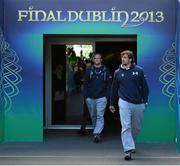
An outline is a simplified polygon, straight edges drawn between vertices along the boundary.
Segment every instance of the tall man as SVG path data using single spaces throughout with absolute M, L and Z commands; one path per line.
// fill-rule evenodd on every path
M 94 135 L 94 142 L 98 143 L 99 142 L 101 141 L 101 133 L 104 127 L 104 114 L 107 103 L 107 101 L 110 97 L 110 93 L 112 78 L 109 71 L 102 63 L 102 55 L 97 53 L 92 56 L 93 65 L 86 70 L 84 82 L 84 97 L 89 111 L 94 129 L 93 133 Z
M 121 135 L 123 147 L 125 154 L 124 159 L 126 160 L 130 160 L 131 158 L 131 153 L 136 151 L 135 150 L 135 141 L 138 133 L 139 133 L 143 116 L 144 111 L 146 107 L 148 100 L 149 89 L 145 78 L 144 73 L 142 68 L 134 64 L 133 59 L 134 61 L 133 52 L 129 50 L 124 50 L 126 51 L 121 52 L 121 64 L 118 70 L 115 71 L 112 86 L 111 96 L 110 103 L 110 107 L 109 107 L 111 112 L 115 112 L 115 108 L 114 105 L 118 98 L 119 111 L 122 128 Z

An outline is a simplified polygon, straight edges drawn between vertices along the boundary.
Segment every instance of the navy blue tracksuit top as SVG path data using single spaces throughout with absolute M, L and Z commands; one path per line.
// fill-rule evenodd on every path
M 112 80 L 112 75 L 111 77 L 109 70 L 104 66 L 102 66 L 98 68 L 94 67 L 96 66 L 91 66 L 86 70 L 84 80 L 84 97 L 87 98 L 97 99 L 102 97 L 106 97 L 108 100 L 110 97 L 111 86 Z
M 115 71 L 114 75 L 114 79 L 113 79 L 111 95 L 110 104 L 113 105 L 116 103 L 118 97 L 130 103 L 138 104 L 147 103 L 148 100 L 149 90 L 142 68 L 134 64 L 128 69 L 124 69 L 120 67 L 119 69 Z

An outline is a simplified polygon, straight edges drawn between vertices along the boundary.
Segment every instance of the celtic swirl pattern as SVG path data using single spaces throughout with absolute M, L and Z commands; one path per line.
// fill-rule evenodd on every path
M 16 53 L 10 46 L 10 44 L 5 41 L 2 30 L 0 28 L 0 43 L 1 61 L 1 75 L 0 86 L 2 87 L 0 92 L 3 97 L 1 102 L 3 103 L 3 107 L 6 112 L 11 110 L 12 106 L 12 98 L 17 95 L 18 95 L 19 91 L 19 89 L 17 85 L 22 81 L 22 78 L 19 73 L 22 69 L 22 67 L 18 64 L 19 60 L 19 59 Z
M 3 109 L 3 94 L 4 90 L 3 83 L 3 63 L 2 52 L 0 51 L 0 63 L 1 61 L 0 68 L 0 111 L 4 110 Z M 2 37 L 2 33 L 0 28 L 0 50 L 1 50 Z
M 162 59 L 163 61 L 163 63 L 159 68 L 162 73 L 159 78 L 160 82 L 163 84 L 164 84 L 162 88 L 162 92 L 165 96 L 169 97 L 169 106 L 171 110 L 175 110 L 175 84 L 176 66 L 176 58 L 175 43 L 173 43 L 171 48 L 168 49 L 165 53 Z

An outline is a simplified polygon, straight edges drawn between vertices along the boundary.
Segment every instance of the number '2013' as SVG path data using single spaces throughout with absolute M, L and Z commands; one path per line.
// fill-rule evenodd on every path
M 141 21 L 146 22 L 144 21 L 151 22 L 163 22 L 165 18 L 164 15 L 165 14 L 161 11 L 153 12 L 154 11 L 147 12 L 149 11 L 144 11 L 140 12 L 140 13 L 136 11 L 132 11 L 131 14 L 132 20 L 131 18 L 130 22 L 137 22 L 135 23 L 139 22 L 143 22 Z

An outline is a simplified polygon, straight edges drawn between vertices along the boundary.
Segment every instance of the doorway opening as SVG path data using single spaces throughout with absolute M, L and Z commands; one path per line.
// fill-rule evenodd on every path
M 95 52 L 101 53 L 103 57 L 103 62 L 111 72 L 112 76 L 114 72 L 119 66 L 120 60 L 119 53 L 124 50 L 128 49 L 133 51 L 135 55 L 135 63 L 137 60 L 137 35 L 54 35 L 44 34 L 44 86 L 44 113 L 43 120 L 44 128 L 49 129 L 79 129 L 82 121 L 83 115 L 83 77 L 86 67 L 86 62 L 90 62 L 92 53 Z M 119 127 L 119 123 L 118 114 L 115 118 L 107 109 L 105 113 L 105 127 L 109 128 L 113 126 Z M 91 122 L 88 122 L 88 125 L 91 125 Z

